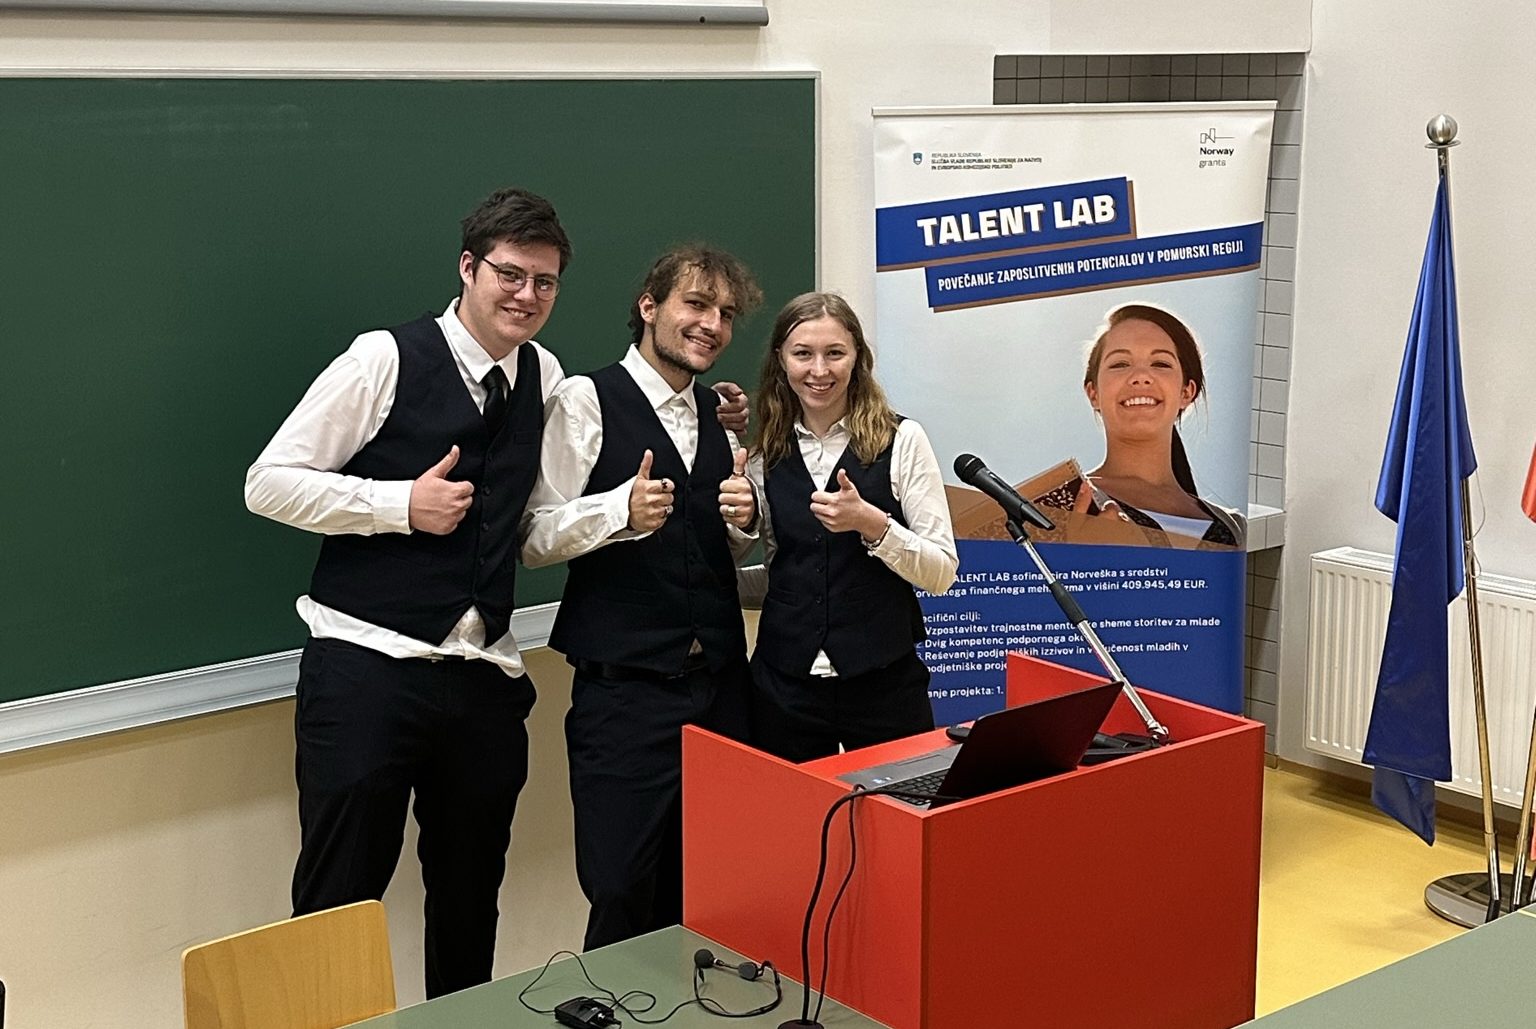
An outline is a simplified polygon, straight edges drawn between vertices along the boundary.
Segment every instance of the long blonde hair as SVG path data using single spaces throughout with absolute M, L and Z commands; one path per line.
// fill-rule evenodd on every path
M 779 352 L 793 330 L 804 322 L 830 317 L 846 330 L 855 344 L 855 361 L 848 388 L 848 409 L 843 419 L 851 435 L 850 446 L 861 465 L 868 467 L 892 442 L 898 421 L 873 373 L 874 356 L 867 343 L 859 319 L 845 299 L 836 293 L 810 292 L 791 299 L 777 315 L 761 367 L 756 401 L 758 432 L 753 451 L 761 457 L 766 471 L 787 457 L 795 445 L 794 424 L 801 412 L 800 402 L 790 387 Z

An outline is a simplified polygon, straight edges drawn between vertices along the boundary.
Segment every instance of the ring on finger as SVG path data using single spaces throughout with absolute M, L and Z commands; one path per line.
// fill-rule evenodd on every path
M 724 510 L 727 518 L 734 518 L 737 514 L 737 507 L 733 504 L 727 504 Z

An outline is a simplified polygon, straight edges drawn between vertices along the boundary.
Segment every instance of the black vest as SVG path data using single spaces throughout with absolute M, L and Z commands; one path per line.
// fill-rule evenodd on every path
M 769 570 L 769 585 L 762 609 L 755 653 L 784 673 L 803 676 L 811 669 L 817 652 L 824 649 L 839 676 L 848 678 L 884 667 L 909 652 L 925 636 L 920 609 L 912 586 L 866 550 L 857 532 L 829 533 L 808 509 L 814 489 L 837 490 L 837 470 L 843 469 L 864 499 L 906 525 L 890 484 L 892 448 L 888 446 L 868 468 L 861 467 L 851 447 L 844 452 L 825 485 L 814 484 L 795 441 L 788 455 L 766 474 L 766 489 L 777 550 Z
M 699 442 L 691 475 L 655 412 L 628 371 L 616 363 L 591 374 L 601 411 L 603 442 L 583 495 L 610 491 L 634 477 L 646 448 L 653 452 L 652 479 L 670 478 L 675 486 L 674 510 L 660 528 L 643 539 L 615 542 L 570 561 L 568 578 L 549 644 L 571 658 L 626 665 L 670 675 L 682 669 L 692 641 L 698 639 L 711 668 L 718 669 L 745 657 L 745 638 L 732 555 L 718 501 L 720 483 L 733 472 L 730 444 L 716 417 L 717 395 L 697 383 L 692 386 L 699 417 Z
M 432 645 L 441 644 L 472 604 L 485 620 L 487 645 L 505 635 L 513 608 L 518 526 L 536 477 L 542 431 L 543 392 L 539 358 L 533 346 L 519 347 L 516 377 L 505 420 L 493 439 L 467 389 L 444 335 L 430 315 L 416 321 L 391 329 L 399 352 L 399 375 L 393 405 L 380 431 L 340 470 L 344 474 L 379 480 L 413 480 L 442 459 L 456 443 L 461 456 L 447 478 L 477 485 L 470 508 L 455 530 L 444 537 L 423 532 L 331 535 L 324 538 L 309 592 L 314 601 L 364 621 Z

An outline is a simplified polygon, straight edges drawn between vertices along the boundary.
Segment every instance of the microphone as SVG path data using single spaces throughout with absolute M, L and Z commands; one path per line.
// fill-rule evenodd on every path
M 981 491 L 1000 505 L 1008 515 L 1010 535 L 1025 549 L 1043 576 L 1053 598 L 1113 680 L 1120 683 L 1125 694 L 1148 728 L 1149 736 L 1145 738 L 1110 740 L 1094 747 L 1105 754 L 1097 760 L 1134 752 L 1169 741 L 1169 731 L 1151 713 L 1136 690 L 1123 673 L 1075 600 L 1039 555 L 1022 529 L 1022 523 L 1026 521 L 1042 529 L 1054 529 L 1054 524 L 974 455 L 962 454 L 955 459 L 954 470 L 962 481 Z
M 1020 496 L 1014 488 L 990 470 L 980 458 L 971 454 L 961 454 L 955 459 L 954 470 L 961 481 L 981 491 L 1002 507 L 1011 520 L 1025 522 L 1044 530 L 1055 529 L 1054 523 L 1042 513 L 1029 501 Z
M 701 971 L 716 968 L 731 971 L 744 980 L 755 981 L 761 976 L 762 970 L 759 965 L 751 961 L 745 961 L 738 965 L 728 963 L 717 958 L 710 950 L 702 948 L 695 952 L 694 963 L 697 969 Z

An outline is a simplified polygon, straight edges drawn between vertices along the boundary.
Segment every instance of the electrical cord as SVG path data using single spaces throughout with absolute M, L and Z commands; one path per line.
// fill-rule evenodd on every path
M 865 796 L 884 796 L 927 803 L 938 801 L 956 801 L 964 798 L 943 795 L 919 794 L 890 787 L 868 789 L 856 784 L 851 791 L 834 801 L 824 818 L 820 834 L 818 868 L 802 928 L 801 945 L 803 997 L 800 1024 L 808 1026 L 818 1024 L 821 1010 L 825 999 L 830 960 L 830 936 L 833 916 L 854 874 L 857 855 L 852 802 Z M 810 1015 L 810 938 L 816 906 L 826 878 L 830 829 L 837 812 L 844 804 L 849 806 L 850 855 L 848 869 L 827 913 L 824 925 L 822 963 L 815 1020 Z
M 758 974 L 749 981 L 760 981 L 765 973 L 771 974 L 775 997 L 771 1002 L 748 1011 L 735 1012 L 727 1010 L 718 1001 L 701 995 L 700 990 L 704 983 L 704 968 L 696 968 L 693 982 L 694 1000 L 702 1010 L 719 1017 L 732 1018 L 748 1018 L 765 1014 L 777 1008 L 782 1002 L 782 985 L 779 972 L 772 962 L 766 961 L 759 966 Z
M 555 1009 L 541 1009 L 533 1006 L 527 999 L 527 994 L 534 989 L 547 973 L 555 960 L 563 956 L 569 956 L 575 960 L 587 984 L 607 999 L 610 1008 L 619 1006 L 620 997 L 594 981 L 587 969 L 580 955 L 570 950 L 561 950 L 553 953 L 547 960 L 536 977 L 522 988 L 517 996 L 518 1001 L 528 1010 L 536 1014 L 553 1016 L 557 1013 Z M 651 997 L 653 1008 L 655 1005 L 655 998 Z M 629 997 L 630 993 L 622 996 Z
M 641 990 L 633 990 L 620 994 L 595 982 L 578 953 L 568 950 L 560 950 L 551 955 L 539 972 L 518 994 L 517 998 L 524 1008 L 536 1014 L 558 1017 L 556 1009 L 539 1009 L 529 1002 L 526 995 L 533 990 L 547 973 L 555 960 L 567 955 L 575 960 L 586 983 L 606 1000 L 609 1016 L 615 1010 L 623 1012 L 633 1022 L 646 1025 L 663 1024 L 688 1006 L 695 1006 L 712 1015 L 728 1018 L 754 1017 L 772 1010 L 782 1001 L 782 987 L 778 971 L 771 962 L 764 961 L 759 968 L 771 975 L 776 998 L 770 1003 L 748 1012 L 731 1012 L 717 1000 L 702 995 L 703 969 L 695 968 L 692 982 L 693 998 L 681 1002 L 660 1018 L 641 1017 L 659 1008 L 660 1001 L 653 993 Z
M 613 994 L 593 981 L 580 957 L 576 952 L 568 950 L 555 951 L 549 958 L 536 977 L 522 988 L 517 996 L 518 1001 L 529 1011 L 542 1015 L 555 1015 L 554 1009 L 538 1009 L 527 1001 L 526 995 L 537 986 L 556 959 L 562 956 L 571 956 L 581 969 L 585 981 L 599 992 L 604 994 L 612 1001 L 616 999 Z
M 850 802 L 847 809 L 847 819 L 850 843 L 849 863 L 841 884 L 830 905 L 824 923 L 822 955 L 822 969 L 818 987 L 818 998 L 813 1020 L 819 1022 L 826 991 L 830 949 L 830 937 L 833 920 L 840 903 L 851 881 L 857 861 L 857 842 L 853 814 L 854 808 Z

